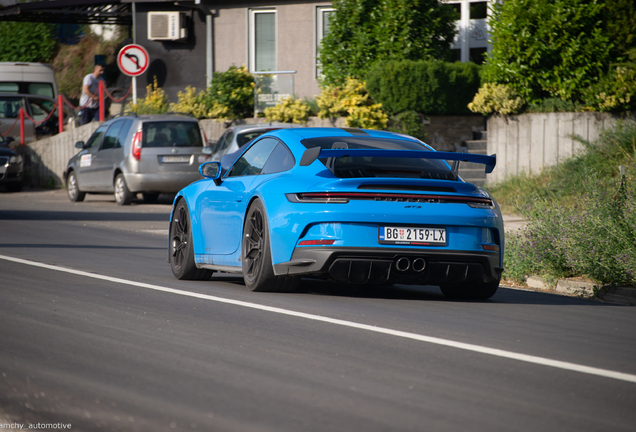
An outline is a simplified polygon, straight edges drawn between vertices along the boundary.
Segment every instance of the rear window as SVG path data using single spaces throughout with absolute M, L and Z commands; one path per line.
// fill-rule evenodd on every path
M 168 121 L 162 122 L 145 122 L 143 125 L 143 136 L 142 147 L 203 147 L 203 143 L 198 123 L 192 122 Z
M 330 161 L 326 158 L 318 159 L 333 172 L 336 177 L 343 178 L 381 177 L 404 178 L 418 178 L 452 180 L 456 179 L 450 169 L 444 161 L 418 158 L 352 157 L 343 157 Z M 423 151 L 431 151 L 427 147 L 418 142 L 413 141 L 370 137 L 322 137 L 302 140 L 302 144 L 307 148 L 318 147 L 325 149 L 332 149 L 336 143 L 336 148 L 363 149 L 414 150 Z

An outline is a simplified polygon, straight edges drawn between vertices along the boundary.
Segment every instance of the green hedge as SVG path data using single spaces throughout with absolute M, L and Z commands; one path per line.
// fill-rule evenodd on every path
M 479 66 L 473 63 L 450 63 L 438 61 L 416 61 L 405 60 L 381 62 L 377 63 L 369 72 L 367 76 L 367 88 L 373 100 L 382 104 L 383 109 L 392 115 L 408 111 L 413 111 L 428 115 L 459 115 L 472 114 L 467 105 L 472 101 L 480 86 Z

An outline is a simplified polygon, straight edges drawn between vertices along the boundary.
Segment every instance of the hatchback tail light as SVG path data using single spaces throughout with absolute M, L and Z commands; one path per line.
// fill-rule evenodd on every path
M 207 137 L 204 130 L 201 127 L 200 130 L 202 135 L 203 141 L 203 145 L 204 147 L 208 146 L 208 142 Z
M 142 130 L 138 130 L 140 131 L 137 131 L 133 138 L 132 145 L 132 155 L 135 160 L 140 161 L 141 155 Z

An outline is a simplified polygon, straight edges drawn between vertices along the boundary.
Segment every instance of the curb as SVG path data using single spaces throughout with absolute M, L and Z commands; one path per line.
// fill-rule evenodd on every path
M 636 287 L 624 287 L 604 286 L 599 288 L 598 284 L 592 282 L 569 279 L 561 279 L 557 281 L 556 285 L 549 283 L 541 277 L 535 276 L 531 276 L 526 279 L 526 284 L 531 288 L 548 291 L 552 291 L 557 293 L 584 298 L 593 299 L 595 298 L 604 301 L 623 305 L 636 306 Z

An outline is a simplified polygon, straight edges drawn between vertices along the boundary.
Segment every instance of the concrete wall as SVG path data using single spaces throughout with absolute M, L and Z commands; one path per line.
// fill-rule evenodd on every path
M 502 116 L 494 116 L 489 118 L 487 123 L 488 137 L 488 154 L 497 153 L 497 165 L 493 173 L 489 175 L 488 183 L 496 183 L 502 181 L 507 177 L 521 173 L 534 174 L 540 173 L 544 167 L 554 165 L 582 151 L 583 147 L 580 143 L 573 139 L 574 134 L 588 141 L 593 141 L 598 138 L 602 130 L 616 123 L 616 117 L 606 113 L 557 113 L 541 114 L 537 113 L 506 117 Z
M 80 151 L 74 146 L 77 141 L 87 141 L 91 134 L 98 128 L 101 123 L 97 122 L 92 123 L 78 127 L 54 136 L 29 143 L 17 150 L 23 154 L 25 162 L 24 168 L 27 175 L 27 185 L 36 187 L 47 186 L 64 187 L 64 173 L 69 159 Z

